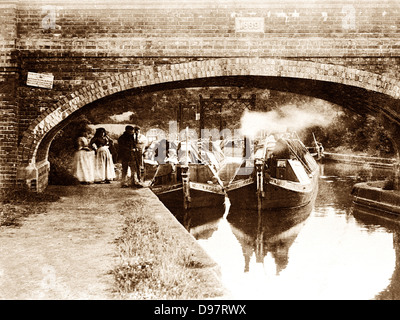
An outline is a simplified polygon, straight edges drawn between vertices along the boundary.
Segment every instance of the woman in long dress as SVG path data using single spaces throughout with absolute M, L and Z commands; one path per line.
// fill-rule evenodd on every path
M 94 136 L 90 142 L 90 146 L 95 150 L 96 154 L 94 163 L 95 163 L 94 181 L 97 183 L 110 183 L 116 177 L 115 173 L 115 169 L 113 159 L 109 147 L 113 142 L 107 135 L 105 128 L 97 128 Z
M 73 166 L 73 173 L 74 177 L 78 179 L 82 184 L 89 184 L 94 182 L 94 175 L 95 167 L 94 169 L 95 159 L 95 155 L 94 151 L 90 149 L 88 141 L 88 131 L 83 131 L 77 139 L 76 144 L 77 150 L 74 155 Z

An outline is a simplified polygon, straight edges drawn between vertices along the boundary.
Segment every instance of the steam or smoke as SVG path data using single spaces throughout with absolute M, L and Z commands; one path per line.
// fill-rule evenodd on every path
M 280 133 L 288 131 L 296 131 L 298 132 L 302 130 L 316 125 L 325 127 L 329 125 L 337 113 L 332 108 L 327 110 L 326 108 L 318 112 L 317 108 L 304 106 L 300 107 L 292 105 L 288 105 L 282 106 L 279 109 L 266 112 L 257 112 L 247 111 L 242 115 L 241 122 L 241 128 L 242 134 L 253 138 L 258 132 L 265 131 L 269 133 Z

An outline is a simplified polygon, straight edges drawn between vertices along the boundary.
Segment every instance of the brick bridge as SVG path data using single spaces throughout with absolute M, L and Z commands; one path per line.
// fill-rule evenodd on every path
M 144 0 L 70 0 L 3 0 L 0 4 L 0 19 L 2 27 L 0 31 L 0 189 L 26 185 L 32 190 L 41 191 L 47 186 L 49 168 L 48 151 L 55 134 L 71 120 L 72 115 L 83 107 L 99 99 L 128 90 L 138 92 L 198 86 L 222 85 L 256 87 L 298 93 L 323 99 L 360 112 L 366 112 L 382 117 L 399 149 L 400 106 L 400 2 L 396 0 L 268 0 L 201 0 L 166 0 L 162 1 Z

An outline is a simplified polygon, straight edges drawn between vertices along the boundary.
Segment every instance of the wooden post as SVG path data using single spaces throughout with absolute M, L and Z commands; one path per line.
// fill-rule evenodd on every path
M 246 159 L 246 154 L 247 144 L 247 140 L 245 135 L 243 138 L 243 148 L 242 155 L 243 159 Z
M 189 167 L 187 166 L 182 166 L 181 169 L 182 169 L 181 173 L 182 177 L 183 193 L 183 197 L 184 209 L 186 210 L 190 208 L 191 199 L 190 196 L 189 169 Z
M 262 199 L 265 195 L 264 188 L 264 160 L 262 159 L 257 159 L 255 160 L 256 178 L 257 193 Z
M 177 114 L 178 131 L 178 134 L 183 127 L 184 117 L 184 108 L 185 108 L 180 102 L 179 104 Z
M 223 125 L 222 112 L 222 103 L 220 104 L 219 117 L 219 129 L 221 133 L 223 129 Z
M 183 165 L 181 167 L 182 184 L 183 188 L 183 197 L 184 209 L 186 210 L 190 208 L 190 204 L 191 200 L 190 195 L 190 187 L 189 170 L 188 155 L 189 157 L 188 142 L 188 127 L 186 127 L 186 149 L 185 153 L 186 159 L 186 163 Z
M 252 94 L 251 97 L 250 102 L 251 110 L 255 110 L 256 108 L 256 94 Z
M 246 159 L 250 158 L 251 155 L 250 154 L 251 149 L 250 138 L 246 136 L 244 136 L 243 141 L 243 158 Z
M 199 129 L 200 133 L 199 135 L 201 138 L 201 133 L 204 128 L 205 124 L 204 113 L 204 106 L 205 102 L 202 95 L 199 95 L 200 101 L 200 107 L 199 114 L 200 112 Z
M 257 205 L 259 213 L 261 212 L 262 208 L 263 197 L 265 199 L 264 182 L 264 181 L 265 159 L 255 159 L 254 164 L 256 172 L 256 183 L 257 191 L 256 189 L 257 197 Z

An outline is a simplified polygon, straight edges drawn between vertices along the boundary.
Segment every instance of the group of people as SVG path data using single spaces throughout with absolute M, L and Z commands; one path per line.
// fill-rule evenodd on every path
M 122 187 L 134 186 L 135 187 L 142 187 L 141 180 L 141 169 L 143 165 L 143 148 L 144 144 L 143 137 L 140 133 L 140 128 L 136 126 L 127 125 L 124 132 L 118 139 L 118 146 L 117 154 L 112 154 L 111 150 L 115 150 L 113 141 L 107 134 L 105 128 L 97 128 L 93 138 L 89 140 L 89 133 L 86 129 L 82 131 L 77 140 L 77 150 L 74 155 L 73 174 L 81 184 L 102 183 L 110 183 L 116 178 L 115 167 L 115 161 L 122 162 L 122 168 L 121 183 Z M 131 172 L 130 179 L 128 176 L 128 168 Z

